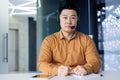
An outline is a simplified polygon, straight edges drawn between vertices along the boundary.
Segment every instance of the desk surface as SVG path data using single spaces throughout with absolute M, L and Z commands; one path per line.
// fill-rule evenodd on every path
M 103 74 L 101 75 L 103 75 L 102 77 L 100 76 L 87 79 L 89 78 L 86 79 L 82 79 L 81 77 L 81 79 L 71 76 L 64 77 L 58 76 L 56 76 L 50 79 L 51 80 L 119 80 L 120 78 L 120 70 L 118 71 L 104 71 L 97 75 Z M 0 80 L 28 80 L 33 76 L 39 74 L 37 73 L 18 73 L 16 74 L 0 74 Z

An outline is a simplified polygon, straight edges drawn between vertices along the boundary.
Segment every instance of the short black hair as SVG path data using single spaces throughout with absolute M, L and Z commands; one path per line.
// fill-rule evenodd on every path
M 78 16 L 79 16 L 79 10 L 75 5 L 71 4 L 67 4 L 59 8 L 59 17 L 61 13 L 64 9 L 66 9 L 75 10 Z

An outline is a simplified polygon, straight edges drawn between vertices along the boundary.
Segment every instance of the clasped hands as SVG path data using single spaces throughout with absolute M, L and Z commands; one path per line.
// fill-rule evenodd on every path
M 72 73 L 79 75 L 86 75 L 87 73 L 86 69 L 83 67 L 79 65 L 72 69 L 71 67 L 67 66 L 60 65 L 62 66 L 58 67 L 57 75 L 60 76 L 65 76 Z

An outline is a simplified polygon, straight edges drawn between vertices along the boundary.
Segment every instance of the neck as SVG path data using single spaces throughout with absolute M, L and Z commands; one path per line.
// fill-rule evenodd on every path
M 68 33 L 70 32 L 66 32 L 62 31 L 63 36 L 67 39 L 70 40 L 73 35 L 75 31 L 73 32 Z

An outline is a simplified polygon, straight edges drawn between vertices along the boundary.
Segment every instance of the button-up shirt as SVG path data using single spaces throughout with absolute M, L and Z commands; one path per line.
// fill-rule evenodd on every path
M 75 67 L 78 65 L 80 65 L 84 67 L 87 71 L 89 73 L 95 73 L 99 72 L 101 65 L 100 59 L 94 42 L 89 36 L 77 31 L 75 31 L 75 32 L 71 38 L 70 40 L 65 39 L 63 33 L 62 35 L 62 31 L 58 31 L 60 32 L 57 32 L 48 36 L 43 40 L 40 50 L 40 54 L 38 58 L 38 69 L 42 72 L 52 74 L 56 74 L 57 72 L 58 67 L 61 65 L 69 66 L 74 68 Z

